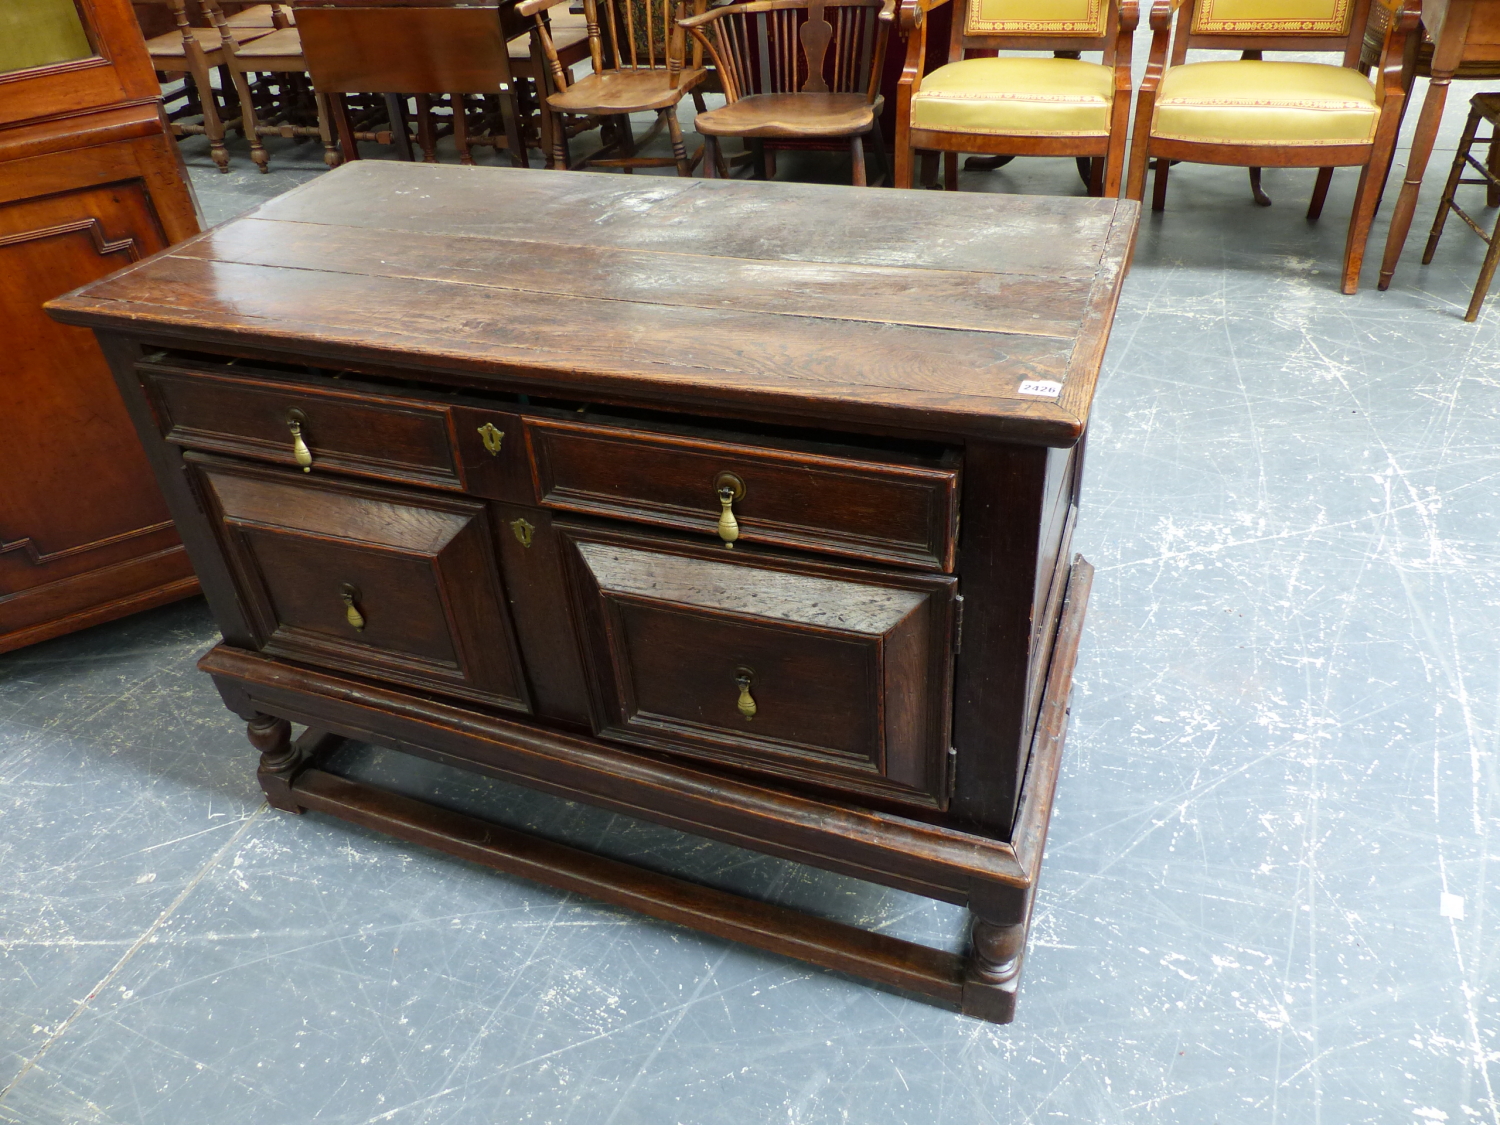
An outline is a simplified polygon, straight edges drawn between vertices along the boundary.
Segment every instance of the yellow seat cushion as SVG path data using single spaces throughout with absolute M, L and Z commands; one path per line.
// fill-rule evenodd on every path
M 1243 144 L 1308 145 L 1370 143 L 1379 115 L 1374 85 L 1356 70 L 1330 64 L 1236 60 L 1182 64 L 1168 69 L 1159 89 L 1151 132 L 1153 137 L 1196 142 Z
M 1081 60 L 1034 57 L 971 58 L 943 66 L 924 77 L 912 102 L 911 127 L 919 129 L 998 135 L 1039 136 L 1108 136 L 1114 72 L 1107 66 Z

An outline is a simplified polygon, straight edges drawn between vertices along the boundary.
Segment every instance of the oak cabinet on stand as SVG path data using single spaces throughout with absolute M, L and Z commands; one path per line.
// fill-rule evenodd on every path
M 1011 197 L 359 162 L 333 172 L 167 254 L 52 303 L 54 316 L 98 331 L 225 637 L 200 663 L 248 725 L 269 802 L 293 813 L 312 808 L 521 875 L 924 996 L 986 1020 L 1010 1019 L 1066 725 L 1066 706 L 1092 568 L 1070 555 L 1087 415 L 1138 218 L 1133 201 Z M 368 741 L 725 841 L 968 907 L 974 916 L 971 948 L 952 954 L 736 896 L 502 828 L 335 773 L 328 755 L 344 739 Z
M 45 316 L 43 302 L 198 233 L 196 210 L 180 159 L 161 119 L 158 86 L 128 0 L 28 0 L 0 17 L 0 305 L 7 336 L 0 357 L 0 443 L 7 455 L 0 477 L 0 653 L 191 594 L 198 588 L 143 450 L 95 340 L 86 330 L 64 326 Z

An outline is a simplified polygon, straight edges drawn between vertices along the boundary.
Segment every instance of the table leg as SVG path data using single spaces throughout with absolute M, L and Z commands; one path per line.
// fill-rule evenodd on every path
M 404 96 L 388 93 L 384 97 L 392 131 L 394 146 L 401 159 L 410 162 L 415 159 L 406 117 Z
M 1435 143 L 1452 73 L 1433 74 L 1422 108 L 1408 161 L 1405 179 L 1393 213 L 1377 288 L 1384 292 L 1389 286 L 1414 215 L 1423 174 Z

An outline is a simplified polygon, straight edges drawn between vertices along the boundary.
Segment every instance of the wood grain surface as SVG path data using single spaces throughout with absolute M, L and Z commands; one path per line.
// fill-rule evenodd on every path
M 518 386 L 627 404 L 665 394 L 707 409 L 782 419 L 806 416 L 810 401 L 830 420 L 889 427 L 920 411 L 930 428 L 1031 443 L 1069 445 L 1084 428 L 1107 328 L 1133 240 L 1138 208 L 1129 201 L 952 194 L 927 196 L 817 185 L 723 181 L 629 181 L 585 174 L 360 162 L 320 178 L 201 238 L 53 303 L 55 315 L 72 324 L 171 330 L 175 335 L 382 364 L 475 373 L 474 382 L 499 389 Z M 1061 383 L 1058 399 L 1020 393 L 1028 380 Z

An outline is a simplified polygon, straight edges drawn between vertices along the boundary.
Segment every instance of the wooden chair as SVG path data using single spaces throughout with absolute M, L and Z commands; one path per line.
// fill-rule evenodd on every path
M 562 169 L 592 165 L 623 168 L 676 166 L 679 176 L 690 176 L 700 153 L 688 159 L 676 110 L 681 98 L 690 92 L 699 113 L 706 111 L 699 88 L 705 77 L 701 43 L 695 41 L 690 61 L 685 52 L 686 35 L 679 23 L 687 14 L 683 0 L 584 0 L 592 72 L 574 82 L 561 61 L 546 12 L 566 0 L 522 0 L 515 12 L 535 19 L 534 30 L 556 92 L 546 98 L 549 110 L 563 118 L 553 129 L 553 166 Z M 611 137 L 600 150 L 574 163 L 569 156 L 566 117 L 602 118 Z M 636 149 L 659 133 L 665 124 L 672 142 L 673 158 L 639 157 Z M 646 137 L 635 139 L 628 116 L 653 110 L 658 118 Z M 693 15 L 703 14 L 707 0 L 693 0 Z
M 262 173 L 268 172 L 268 155 L 261 138 L 268 135 L 321 139 L 324 150 L 324 162 L 334 168 L 342 161 L 333 136 L 328 98 L 311 86 L 298 28 L 290 25 L 268 29 L 233 27 L 216 0 L 202 0 L 221 36 L 226 65 L 237 93 L 242 131 L 250 143 L 252 159 Z M 278 5 L 268 5 L 274 17 Z
M 1270 203 L 1259 187 L 1261 166 L 1319 168 L 1307 218 L 1319 218 L 1335 166 L 1362 168 L 1345 249 L 1341 290 L 1356 293 L 1369 228 L 1395 145 L 1405 98 L 1408 39 L 1417 25 L 1416 0 L 1409 0 L 1391 26 L 1374 83 L 1357 68 L 1371 0 L 1277 0 L 1181 0 L 1174 24 L 1172 0 L 1157 0 L 1151 14 L 1153 40 L 1146 75 L 1138 95 L 1128 195 L 1142 199 L 1148 162 L 1155 157 L 1154 211 L 1164 209 L 1170 163 L 1179 161 L 1248 167 L 1256 202 Z M 1262 60 L 1265 50 L 1343 52 L 1342 64 Z M 1240 60 L 1186 63 L 1188 49 L 1242 50 Z
M 1068 156 L 1091 161 L 1090 192 L 1118 196 L 1124 173 L 1131 84 L 1131 38 L 1138 20 L 1136 0 L 955 0 L 947 64 L 925 75 L 927 13 L 950 0 L 903 0 L 900 18 L 908 40 L 906 60 L 897 89 L 896 185 L 910 188 L 916 152 L 943 152 L 946 188 L 956 190 L 959 153 Z M 1054 57 L 969 57 L 970 52 L 992 53 L 1003 50 L 1053 51 Z M 1099 64 L 1076 57 L 1084 51 L 1103 53 Z
M 1489 197 L 1500 191 L 1500 168 L 1496 167 L 1495 155 L 1500 139 L 1500 93 L 1480 93 L 1471 98 L 1471 110 L 1451 167 L 1422 259 L 1424 265 L 1431 263 L 1442 234 L 1449 211 L 1454 213 L 1486 243 L 1487 251 L 1464 320 L 1470 322 L 1477 320 L 1483 303 L 1490 289 L 1500 258 L 1500 220 L 1488 234 L 1455 200 L 1456 188 L 1462 185 L 1484 186 Z M 1489 157 L 1488 166 L 1471 155 L 1476 142 L 1488 147 Z M 1490 137 L 1481 139 L 1477 136 L 1481 121 L 1490 127 Z M 1463 173 L 1470 168 L 1479 173 L 1479 178 L 1463 178 Z
M 225 13 L 225 22 L 238 32 L 247 29 L 267 29 L 274 30 L 294 26 L 295 19 L 289 7 L 283 3 L 263 3 L 249 6 L 231 14 Z
M 228 173 L 229 155 L 224 142 L 226 124 L 239 123 L 239 108 L 225 96 L 233 81 L 227 77 L 221 92 L 216 92 L 211 82 L 211 71 L 227 66 L 228 58 L 220 27 L 199 27 L 189 24 L 185 0 L 160 0 L 173 14 L 178 30 L 147 39 L 147 48 L 156 72 L 166 78 L 184 74 L 189 81 L 183 92 L 185 104 L 167 113 L 173 136 L 204 135 L 210 142 L 210 155 L 220 172 Z M 271 29 L 251 28 L 240 33 L 239 42 L 246 43 L 270 33 Z M 201 115 L 201 124 L 188 119 Z
M 499 133 L 483 140 L 505 148 L 517 167 L 529 165 L 519 114 L 517 76 L 512 67 L 513 50 L 507 42 L 528 33 L 527 22 L 515 14 L 515 5 L 494 2 L 467 3 L 426 0 L 299 0 L 293 5 L 314 87 L 327 96 L 344 160 L 359 159 L 357 140 L 383 136 L 394 141 L 403 157 L 413 157 L 402 104 L 409 95 L 417 98 L 418 141 L 431 154 L 436 132 L 431 111 L 433 99 L 446 96 L 454 111 L 448 121 L 463 161 L 472 164 L 470 122 L 464 94 L 493 95 L 500 103 Z M 349 94 L 384 94 L 391 131 L 385 134 L 367 132 L 349 115 Z
M 726 105 L 697 115 L 695 128 L 705 139 L 704 176 L 713 176 L 720 163 L 719 137 L 738 137 L 750 140 L 757 154 L 757 176 L 766 178 L 765 149 L 767 142 L 793 143 L 837 139 L 839 148 L 847 145 L 853 160 L 853 184 L 866 185 L 865 139 L 871 136 L 886 179 L 890 175 L 879 120 L 884 101 L 878 89 L 896 0 L 752 0 L 723 6 L 681 22 L 697 44 L 708 53 L 725 93 Z

